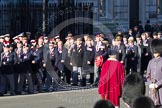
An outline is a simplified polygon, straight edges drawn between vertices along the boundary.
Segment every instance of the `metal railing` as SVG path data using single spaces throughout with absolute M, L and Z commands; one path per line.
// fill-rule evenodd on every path
M 10 33 L 13 36 L 18 34 L 22 32 L 30 31 L 33 35 L 41 34 L 43 33 L 42 28 L 43 18 L 42 20 L 43 9 L 43 5 L 42 3 L 26 2 L 18 2 L 16 3 L 6 3 L 0 4 L 0 34 Z M 67 20 L 72 18 L 83 17 L 93 19 L 93 3 L 75 3 L 77 4 L 72 3 L 64 4 L 48 3 L 46 10 L 47 14 L 46 25 L 47 29 L 46 30 L 46 34 L 51 33 L 49 32 L 59 24 Z M 60 33 L 61 34 L 67 34 L 67 32 L 72 32 L 74 35 L 87 33 L 92 34 L 93 32 L 93 25 L 90 24 L 91 22 L 89 24 L 83 23 L 78 23 L 70 25 L 64 28 Z

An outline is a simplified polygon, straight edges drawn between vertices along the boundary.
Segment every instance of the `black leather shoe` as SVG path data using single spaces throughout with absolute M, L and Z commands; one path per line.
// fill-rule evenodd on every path
M 72 86 L 78 86 L 78 84 L 72 84 Z
M 22 95 L 22 92 L 17 92 L 14 94 L 18 95 Z
M 0 96 L 4 96 L 4 94 L 2 93 L 0 93 Z
M 35 94 L 32 92 L 28 92 L 28 94 Z
M 16 93 L 12 92 L 11 91 L 10 96 L 14 96 L 15 94 Z

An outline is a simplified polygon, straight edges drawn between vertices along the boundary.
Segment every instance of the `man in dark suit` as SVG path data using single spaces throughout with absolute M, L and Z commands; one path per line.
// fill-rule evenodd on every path
M 142 77 L 147 68 L 148 64 L 152 57 L 150 49 L 151 40 L 150 42 L 148 38 L 147 40 L 147 36 L 146 33 L 144 33 L 140 36 L 142 37 L 141 44 L 141 73 Z
M 55 52 L 55 66 L 56 66 L 58 70 L 57 71 L 59 78 L 61 79 L 62 74 L 64 78 L 62 79 L 66 80 L 65 76 L 63 75 L 66 75 L 64 69 L 64 64 L 65 63 L 61 62 L 62 58 L 63 46 L 63 45 L 62 41 L 58 41 L 60 42 L 57 42 L 57 46 Z
M 102 44 L 101 38 L 102 38 L 99 33 L 97 36 L 96 34 L 96 41 L 95 39 L 96 42 L 94 46 L 95 48 L 94 47 L 95 56 L 94 54 L 94 59 L 95 61 L 97 57 L 102 56 L 103 57 L 103 61 L 107 61 L 106 60 L 108 56 L 108 49 L 107 49 L 105 44 L 103 42 Z M 100 67 L 97 67 L 95 63 L 94 65 L 94 85 L 98 85 L 97 84 L 99 80 L 99 72 L 100 74 L 99 70 L 100 72 Z
M 44 40 L 43 51 L 43 60 L 48 59 L 47 58 L 47 56 L 49 49 L 49 45 L 48 47 L 49 41 L 47 36 L 44 36 Z M 43 73 L 42 83 L 45 84 L 46 76 L 46 71 L 47 71 L 45 67 L 42 67 L 42 75 Z M 44 62 L 45 61 L 43 61 L 43 62 Z
M 81 76 L 82 74 L 82 70 L 83 56 L 83 51 L 84 51 L 82 43 L 82 38 L 77 38 L 76 43 L 73 49 L 72 48 L 71 62 L 70 62 L 73 67 L 72 81 L 74 86 L 77 86 L 78 84 L 78 74 L 79 72 Z
M 22 43 L 20 42 L 18 42 L 16 47 L 17 47 L 14 51 L 16 54 L 17 61 L 14 67 L 14 73 L 15 87 L 15 93 L 19 92 L 18 91 L 18 82 L 19 76 L 21 72 L 21 71 L 23 68 L 21 61 L 22 47 Z
M 32 72 L 31 67 L 31 63 L 30 65 L 32 58 L 32 56 L 29 50 L 29 45 L 24 45 L 23 47 L 23 51 L 21 55 L 20 55 L 22 67 L 23 67 L 21 71 L 22 71 L 20 74 L 20 80 L 18 86 L 18 93 L 22 94 L 20 93 L 22 93 L 24 83 L 26 80 L 27 78 L 28 84 L 28 90 L 29 88 L 28 92 L 29 94 L 33 93 L 33 86 L 31 72 Z
M 64 67 L 66 79 L 66 83 L 70 84 L 71 82 L 71 77 L 72 65 L 70 65 L 71 54 L 71 52 L 72 54 L 71 49 L 73 49 L 74 44 L 73 40 L 74 40 L 72 36 L 72 34 L 68 34 L 67 38 L 66 36 L 66 41 L 63 47 L 62 58 L 61 62 L 64 64 Z
M 18 71 L 16 69 L 17 64 L 18 60 L 17 54 L 16 53 L 14 49 L 15 45 L 12 43 L 11 42 L 9 51 L 10 53 L 13 57 L 14 61 L 13 67 L 14 71 L 13 69 L 14 73 L 14 74 L 15 88 L 15 94 L 17 92 L 18 84 Z M 18 70 L 20 70 L 24 67 L 18 67 Z
M 126 49 L 126 61 L 125 66 L 126 64 L 126 75 L 130 73 L 130 69 L 132 73 L 135 72 L 137 72 L 137 68 L 138 58 L 137 59 L 138 53 L 138 48 L 135 44 L 134 46 L 134 40 L 132 39 L 128 39 L 128 45 Z
M 5 45 L 3 48 L 3 51 L 1 55 L 1 64 L 0 62 L 2 72 L 1 75 L 2 76 L 1 79 L 0 84 L 1 82 L 0 87 L 0 95 L 2 96 L 4 95 L 6 91 L 5 92 L 7 84 L 7 80 L 8 80 L 10 88 L 10 95 L 15 95 L 14 89 L 15 91 L 14 78 L 14 73 L 13 69 L 14 59 L 14 55 L 10 53 L 10 49 L 9 51 L 10 46 L 9 45 Z
M 40 71 L 41 66 L 43 57 L 43 47 L 36 46 L 38 47 L 33 51 L 32 56 L 33 56 L 32 59 L 32 68 L 33 72 L 32 75 L 34 87 L 34 91 L 35 90 L 37 86 L 39 92 L 42 92 L 42 73 Z
M 89 74 L 90 74 L 90 81 L 89 79 L 90 84 L 93 84 L 94 78 L 93 79 L 94 75 L 94 71 L 93 73 L 94 69 L 94 46 L 92 44 L 93 40 L 92 42 L 92 39 L 88 38 L 85 42 L 84 52 L 83 59 L 83 66 L 82 64 L 83 70 L 82 79 L 81 84 L 82 86 L 86 86 L 86 75 Z
M 44 59 L 44 64 L 43 65 L 46 69 L 47 70 L 46 74 L 47 78 L 46 83 L 46 90 L 49 91 L 54 91 L 52 90 L 57 89 L 58 83 L 58 76 L 56 72 L 56 69 L 57 71 L 55 64 L 56 66 L 55 61 L 56 61 L 55 58 L 55 50 L 56 50 L 54 46 L 54 43 L 50 42 L 49 45 L 49 49 L 47 53 L 47 59 Z M 50 86 L 52 83 L 52 87 Z
M 114 49 L 118 52 L 117 56 L 117 59 L 122 63 L 124 63 L 126 54 L 126 50 L 124 45 L 121 44 L 121 37 L 117 36 L 115 39 L 115 44 L 116 44 L 114 48 L 116 48 Z

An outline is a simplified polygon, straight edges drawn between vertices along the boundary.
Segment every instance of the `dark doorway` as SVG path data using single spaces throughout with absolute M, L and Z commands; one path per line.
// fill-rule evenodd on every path
M 138 25 L 139 15 L 139 0 L 129 0 L 130 2 L 130 7 L 129 5 L 130 9 L 129 7 L 130 11 L 130 15 L 129 13 L 130 17 L 130 28 L 134 28 L 133 27 Z

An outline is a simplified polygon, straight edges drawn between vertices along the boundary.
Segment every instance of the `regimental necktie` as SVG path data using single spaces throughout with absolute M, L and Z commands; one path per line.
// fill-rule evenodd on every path
M 99 43 L 97 42 L 96 49 L 97 53 L 99 50 Z

